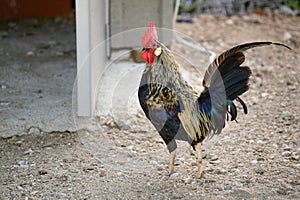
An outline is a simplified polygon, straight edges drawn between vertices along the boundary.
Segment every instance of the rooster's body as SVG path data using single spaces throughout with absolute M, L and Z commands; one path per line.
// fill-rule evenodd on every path
M 150 23 L 148 31 L 143 37 L 142 42 L 144 47 L 143 52 L 143 56 L 147 63 L 147 66 L 142 77 L 138 93 L 140 104 L 145 114 L 155 127 L 166 144 L 171 154 L 169 169 L 171 175 L 174 171 L 174 161 L 176 153 L 176 144 L 175 139 L 188 141 L 196 151 L 197 161 L 199 169 L 199 178 L 203 173 L 203 168 L 201 164 L 201 143 L 209 135 L 219 134 L 225 125 L 226 116 L 231 115 L 231 120 L 235 120 L 237 116 L 237 110 L 234 101 L 237 101 L 242 104 L 245 114 L 248 112 L 245 103 L 238 97 L 249 89 L 248 82 L 251 72 L 250 68 L 241 66 L 245 59 L 243 51 L 253 47 L 273 44 L 282 45 L 277 43 L 263 42 L 250 43 L 237 46 L 223 53 L 215 59 L 213 63 L 209 65 L 204 77 L 203 84 L 204 89 L 199 97 L 188 83 L 184 80 L 179 71 L 179 66 L 170 50 L 158 41 L 154 25 Z

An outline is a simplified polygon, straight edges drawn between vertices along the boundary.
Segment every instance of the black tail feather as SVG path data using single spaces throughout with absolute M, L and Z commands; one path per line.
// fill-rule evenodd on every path
M 231 116 L 231 121 L 235 120 L 237 117 L 237 110 L 235 105 L 233 102 L 229 104 L 229 108 L 228 112 Z
M 246 115 L 248 112 L 247 106 L 239 96 L 246 92 L 249 88 L 249 78 L 251 74 L 251 69 L 248 67 L 241 66 L 245 60 L 245 56 L 243 52 L 249 49 L 260 46 L 273 45 L 283 46 L 284 47 L 290 49 L 288 46 L 279 43 L 265 42 L 253 42 L 239 45 L 228 50 L 219 55 L 209 66 L 205 73 L 202 84 L 205 89 L 198 99 L 200 106 L 208 115 L 215 126 L 211 128 L 214 134 L 219 134 L 224 126 L 225 120 L 229 120 L 229 114 L 231 117 L 231 121 L 236 120 L 237 116 L 237 109 L 234 103 L 234 99 L 241 104 Z M 203 109 L 207 107 L 210 109 Z
M 244 114 L 248 114 L 248 110 L 246 105 L 243 100 L 239 97 L 237 97 L 236 100 L 242 105 L 244 112 Z

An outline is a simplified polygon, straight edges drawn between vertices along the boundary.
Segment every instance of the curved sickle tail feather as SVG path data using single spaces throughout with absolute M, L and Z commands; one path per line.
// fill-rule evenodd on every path
M 205 74 L 203 81 L 204 90 L 198 99 L 199 107 L 202 112 L 206 112 L 213 124 L 210 131 L 214 134 L 219 134 L 225 125 L 225 118 L 229 119 L 228 114 L 231 115 L 231 121 L 236 120 L 237 116 L 237 109 L 234 100 L 238 101 L 242 106 L 245 114 L 249 113 L 248 112 L 247 106 L 239 96 L 246 92 L 249 88 L 249 78 L 251 74 L 251 69 L 240 65 L 245 61 L 245 56 L 243 52 L 248 49 L 260 46 L 273 45 L 277 45 L 282 46 L 291 50 L 291 48 L 281 43 L 263 42 L 256 42 L 252 43 L 248 43 L 236 46 L 220 54 L 209 66 Z

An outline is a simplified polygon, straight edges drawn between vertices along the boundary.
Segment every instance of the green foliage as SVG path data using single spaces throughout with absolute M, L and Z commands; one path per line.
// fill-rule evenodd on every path
M 288 6 L 295 10 L 296 10 L 300 11 L 300 0 L 288 0 L 287 3 Z

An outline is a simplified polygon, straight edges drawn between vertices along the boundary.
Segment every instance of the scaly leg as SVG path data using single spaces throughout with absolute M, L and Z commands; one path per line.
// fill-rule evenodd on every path
M 195 146 L 196 154 L 196 158 L 198 169 L 198 174 L 197 178 L 202 178 L 203 174 L 204 174 L 204 170 L 202 165 L 202 161 L 201 148 L 201 143 L 197 143 Z
M 170 153 L 169 169 L 169 175 L 173 174 L 174 172 L 174 165 L 176 154 L 176 149 L 175 149 L 171 152 Z

